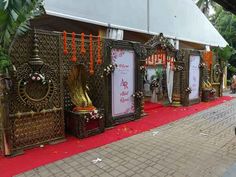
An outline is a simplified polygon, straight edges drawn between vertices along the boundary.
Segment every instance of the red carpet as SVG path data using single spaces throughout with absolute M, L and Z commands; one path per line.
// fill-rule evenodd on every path
M 234 99 L 231 97 L 222 97 L 214 101 L 207 103 L 202 103 L 187 107 L 166 107 L 149 103 L 145 104 L 145 109 L 149 115 L 139 120 L 131 122 L 117 126 L 112 129 L 107 130 L 103 133 L 86 139 L 80 140 L 73 137 L 68 137 L 66 142 L 55 145 L 47 145 L 42 148 L 36 148 L 29 150 L 25 151 L 25 154 L 17 157 L 11 158 L 0 157 L 0 177 L 8 177 L 30 170 L 39 166 L 44 165 L 51 162 L 68 157 L 75 154 L 83 152 L 87 150 L 111 143 L 122 139 L 151 129 L 174 121 L 203 110 L 208 108 L 222 103 L 229 100 Z

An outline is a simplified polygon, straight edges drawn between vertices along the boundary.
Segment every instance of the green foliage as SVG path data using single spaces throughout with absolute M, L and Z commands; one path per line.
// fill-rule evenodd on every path
M 4 49 L 0 47 L 0 73 L 3 73 L 6 69 L 7 68 L 11 66 L 11 63 L 9 57 L 6 53 L 6 51 L 4 51 Z
M 216 28 L 220 33 L 226 40 L 229 44 L 231 46 L 235 48 L 236 48 L 236 16 L 229 12 L 224 10 L 223 9 L 221 6 L 215 6 L 215 14 L 213 14 L 210 18 L 211 21 Z
M 227 64 L 228 70 L 228 77 L 231 77 L 233 73 L 236 73 L 236 51 L 235 53 L 236 45 L 236 16 L 230 12 L 226 11 L 219 5 L 215 3 L 214 4 L 212 0 L 198 0 L 196 3 L 201 10 L 203 6 L 204 7 L 209 9 L 210 5 L 213 8 L 215 12 L 212 16 L 208 17 L 209 19 L 219 32 L 226 40 L 229 44 L 231 46 L 228 46 L 224 48 L 219 48 L 215 49 L 215 53 L 216 51 L 221 60 L 225 64 Z
M 234 55 L 236 53 L 235 49 L 229 46 L 227 46 L 223 48 L 219 48 L 215 49 L 214 53 L 215 52 L 218 53 L 219 58 L 224 61 L 226 62 L 229 61 L 233 54 Z
M 163 69 L 162 70 L 162 65 L 157 65 L 157 67 L 155 71 L 155 75 L 153 75 L 151 76 L 151 80 L 155 79 L 160 78 L 162 77 Z
M 231 73 L 236 73 L 236 67 L 235 67 L 231 65 L 229 65 L 228 68 Z
M 162 66 L 163 65 L 157 65 L 156 72 L 155 70 L 156 76 L 157 78 L 161 78 L 162 76 L 163 71 Z
M 9 56 L 6 56 L 9 54 L 11 46 L 17 36 L 20 35 L 24 34 L 29 28 L 30 24 L 29 23 L 31 19 L 40 15 L 44 12 L 43 5 L 43 0 L 0 0 L 0 46 L 1 50 L 0 55 L 0 66 L 1 70 L 10 65 Z
M 42 4 L 43 0 L 3 0 L 0 4 L 0 44 L 3 48 L 7 49 L 10 45 L 13 39 L 16 35 L 21 35 L 25 33 L 29 28 L 29 21 L 34 18 L 38 16 L 44 12 Z

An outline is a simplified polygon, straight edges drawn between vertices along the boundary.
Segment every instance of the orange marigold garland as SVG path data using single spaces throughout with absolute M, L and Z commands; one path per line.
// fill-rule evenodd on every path
M 65 31 L 63 31 L 63 51 L 64 55 L 67 55 L 68 54 L 67 45 L 67 32 Z
M 97 53 L 98 51 L 97 56 L 97 63 L 99 66 L 102 62 L 101 57 L 101 42 L 100 35 L 99 33 L 97 40 Z
M 76 33 L 72 32 L 72 56 L 71 60 L 72 62 L 76 62 L 77 58 L 76 57 L 76 47 L 75 34 Z
M 81 46 L 80 53 L 81 55 L 85 55 L 86 51 L 84 43 L 84 33 L 81 33 Z
M 207 65 L 207 66 L 209 70 L 213 62 L 213 52 L 211 51 L 206 51 L 208 52 L 204 52 L 203 57 L 204 61 Z
M 162 49 L 161 50 L 161 56 L 164 69 L 165 67 L 166 69 L 167 59 L 166 57 L 167 57 Z
M 174 58 L 172 57 L 170 61 L 170 64 L 171 70 L 174 70 Z
M 92 38 L 92 34 L 91 33 L 89 37 L 90 45 L 89 43 L 90 47 L 90 68 L 89 66 L 90 70 L 90 73 L 91 75 L 94 74 L 94 69 L 93 56 L 93 46 L 92 42 L 93 42 Z

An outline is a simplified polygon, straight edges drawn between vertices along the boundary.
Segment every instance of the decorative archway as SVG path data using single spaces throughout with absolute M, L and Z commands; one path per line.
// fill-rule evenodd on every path
M 147 42 L 145 44 L 146 50 L 147 48 L 146 67 L 146 73 L 144 79 L 144 88 L 146 96 L 150 97 L 151 95 L 151 101 L 153 102 L 157 102 L 161 101 L 165 104 L 170 103 L 172 103 L 173 99 L 172 100 L 173 90 L 173 84 L 176 56 L 176 50 L 174 47 L 167 38 L 164 37 L 162 33 L 160 35 L 156 36 L 155 36 Z M 147 88 L 149 87 L 150 89 Z

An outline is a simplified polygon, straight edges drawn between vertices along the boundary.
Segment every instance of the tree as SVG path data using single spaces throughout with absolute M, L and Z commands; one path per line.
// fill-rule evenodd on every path
M 216 3 L 212 0 L 197 0 L 196 3 L 196 4 L 199 8 L 205 15 L 205 16 L 209 17 L 209 13 L 211 6 L 213 9 L 216 5 Z
M 15 40 L 17 36 L 24 34 L 26 31 L 30 29 L 30 20 L 44 13 L 43 2 L 43 0 L 1 0 L 0 3 L 0 72 L 5 72 L 5 71 L 11 64 L 9 55 L 11 50 L 11 47 Z
M 224 37 L 231 47 L 227 47 L 222 49 L 219 49 L 217 52 L 220 57 L 221 58 L 225 60 L 225 63 L 229 63 L 227 64 L 228 68 L 228 78 L 232 77 L 232 76 L 236 71 L 236 54 L 235 50 L 236 46 L 236 16 L 229 12 L 224 10 L 221 6 L 216 6 L 215 9 L 215 14 L 213 14 L 210 18 L 210 19 L 213 24 L 223 37 Z
M 227 41 L 232 47 L 236 48 L 236 16 L 231 13 L 227 11 L 224 11 L 222 7 L 220 6 L 218 6 L 215 10 L 215 14 L 211 16 L 211 18 L 210 19 L 213 24 L 220 33 Z

